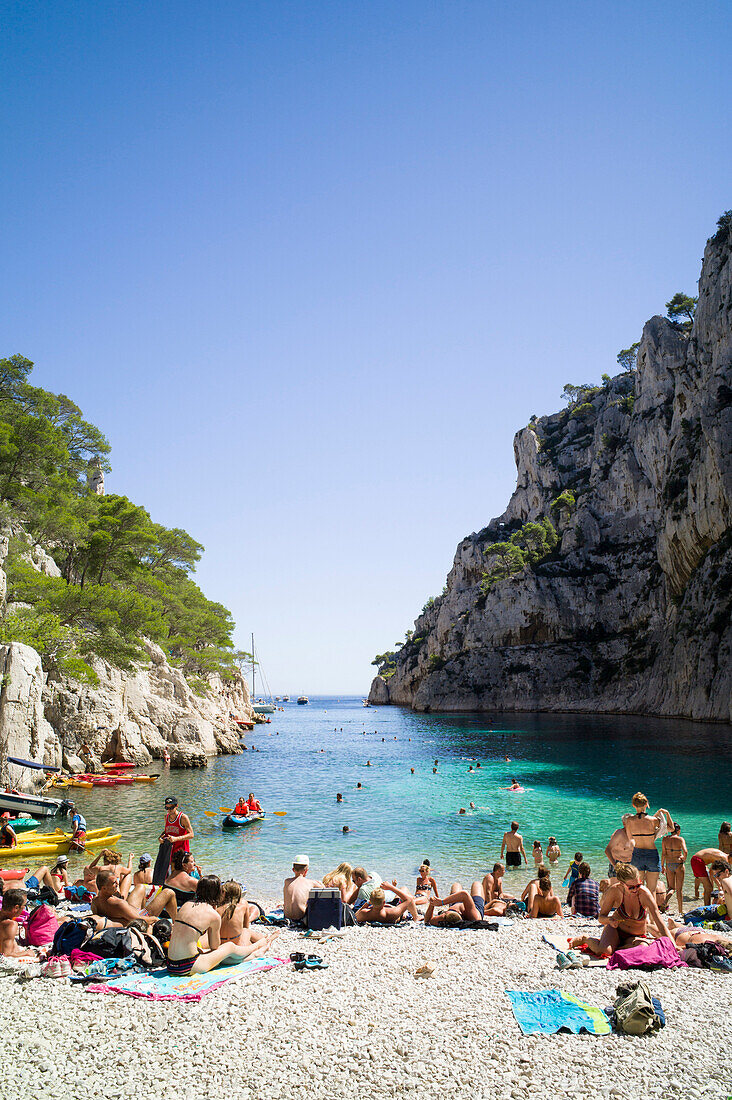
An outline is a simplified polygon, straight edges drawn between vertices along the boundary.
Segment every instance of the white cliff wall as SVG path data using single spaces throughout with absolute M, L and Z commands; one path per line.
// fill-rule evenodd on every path
M 567 410 L 541 419 L 516 434 L 514 445 L 518 475 L 516 489 L 504 514 L 459 544 L 445 592 L 415 623 L 414 638 L 398 654 L 393 675 L 373 681 L 371 702 L 408 705 L 423 710 L 552 710 L 644 713 L 732 721 L 732 229 L 707 243 L 699 287 L 699 306 L 690 335 L 660 317 L 651 318 L 643 331 L 636 374 L 622 374 L 601 389 L 583 415 L 572 417 Z M 544 561 L 481 592 L 486 545 L 505 538 L 525 521 L 551 516 L 561 538 L 556 551 Z M 576 507 L 553 514 L 550 503 L 566 488 L 576 495 Z

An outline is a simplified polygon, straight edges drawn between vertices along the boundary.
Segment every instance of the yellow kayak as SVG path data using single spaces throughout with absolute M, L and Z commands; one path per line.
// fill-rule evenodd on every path
M 66 832 L 61 829 L 57 829 L 54 833 L 42 833 L 37 830 L 27 832 L 18 837 L 18 846 L 26 846 L 29 844 L 36 844 L 40 843 L 48 845 L 60 844 L 71 840 L 73 835 L 72 832 Z M 87 831 L 87 841 L 102 838 L 108 835 L 112 831 L 111 827 L 107 827 Z
M 76 788 L 93 789 L 93 783 L 90 781 L 72 780 L 65 784 L 67 786 Z
M 52 857 L 68 853 L 70 848 L 70 841 L 66 840 L 59 844 L 44 844 L 39 842 L 35 844 L 27 844 L 11 849 L 0 849 L 0 862 L 5 863 L 9 860 L 15 860 L 20 859 L 26 861 L 33 859 Z M 113 847 L 121 838 L 121 834 L 114 834 L 87 840 L 85 849 L 90 850 L 105 847 Z

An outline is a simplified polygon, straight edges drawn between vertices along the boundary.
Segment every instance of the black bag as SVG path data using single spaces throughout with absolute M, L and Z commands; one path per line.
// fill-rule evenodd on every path
M 71 920 L 60 925 L 54 937 L 51 954 L 55 956 L 68 955 L 75 949 L 81 949 L 90 934 L 90 926 L 86 921 L 78 920 Z
M 107 928 L 91 938 L 85 946 L 86 950 L 103 958 L 123 958 L 132 954 L 133 944 L 132 935 L 129 929 Z
M 344 922 L 344 907 L 339 890 L 335 888 L 315 888 L 310 890 L 307 903 L 305 922 L 310 930 L 321 930 L 332 927 L 340 930 Z
M 173 846 L 173 841 L 168 838 L 161 842 L 158 854 L 156 858 L 153 870 L 152 881 L 153 885 L 159 886 L 163 886 L 168 875 L 169 871 Z
M 167 957 L 160 943 L 154 935 L 137 927 L 132 926 L 128 930 L 131 940 L 131 953 L 135 958 L 138 964 L 147 969 L 156 968 L 165 965 Z

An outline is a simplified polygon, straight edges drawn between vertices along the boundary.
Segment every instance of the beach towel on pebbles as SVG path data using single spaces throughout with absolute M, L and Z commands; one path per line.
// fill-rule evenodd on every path
M 606 1035 L 611 1033 L 611 1026 L 607 1015 L 603 1010 L 580 1000 L 567 993 L 554 989 L 546 989 L 532 992 L 505 990 L 510 1001 L 514 1015 L 524 1035 L 530 1035 L 540 1033 L 550 1034 L 565 1030 L 577 1034 L 583 1031 L 597 1035 Z
M 227 967 L 220 967 L 208 973 L 178 977 L 171 975 L 164 969 L 120 976 L 107 982 L 88 985 L 87 992 L 118 993 L 155 1000 L 175 1000 L 196 1002 L 225 983 L 286 964 L 289 960 L 271 957 L 243 961 Z

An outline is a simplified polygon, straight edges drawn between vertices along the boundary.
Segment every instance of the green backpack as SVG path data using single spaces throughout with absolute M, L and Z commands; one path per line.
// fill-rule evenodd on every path
M 649 987 L 645 982 L 640 981 L 631 985 L 619 985 L 616 990 L 617 994 L 614 1006 L 617 1028 L 624 1033 L 639 1036 L 654 1032 L 660 1028 L 661 1022 L 656 1012 Z

